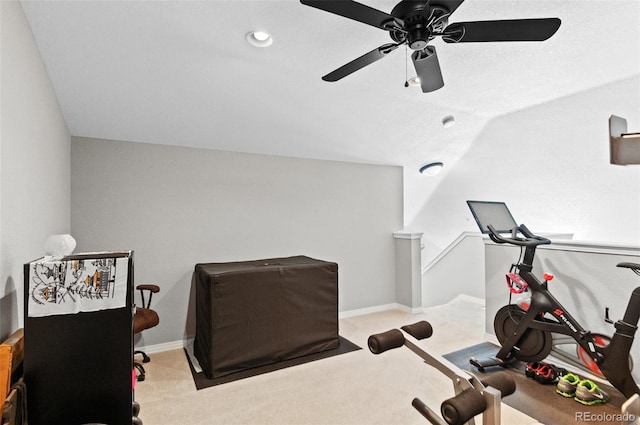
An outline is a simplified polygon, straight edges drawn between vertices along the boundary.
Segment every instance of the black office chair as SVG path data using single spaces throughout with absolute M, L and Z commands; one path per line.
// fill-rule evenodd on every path
M 133 326 L 133 331 L 135 335 L 147 329 L 157 326 L 159 323 L 159 317 L 156 311 L 150 308 L 153 293 L 158 293 L 160 290 L 159 286 L 152 284 L 141 284 L 136 287 L 140 292 L 142 303 L 141 307 L 136 306 L 134 315 Z M 134 356 L 140 353 L 143 357 L 142 363 L 134 361 L 134 365 L 138 372 L 137 377 L 137 381 L 144 381 L 145 377 L 145 370 L 142 364 L 143 363 L 148 363 L 150 360 L 149 356 L 141 350 L 134 351 Z M 148 300 L 145 300 L 145 291 L 148 291 Z

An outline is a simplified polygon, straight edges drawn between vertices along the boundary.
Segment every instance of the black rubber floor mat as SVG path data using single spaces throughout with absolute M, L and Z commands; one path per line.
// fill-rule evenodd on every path
M 203 372 L 197 372 L 194 367 L 191 359 L 186 349 L 185 352 L 197 390 L 206 388 L 255 376 L 298 365 L 347 353 L 361 349 L 361 348 L 345 338 L 339 336 L 340 344 L 338 348 L 324 351 L 288 360 L 238 372 L 218 378 L 208 379 Z

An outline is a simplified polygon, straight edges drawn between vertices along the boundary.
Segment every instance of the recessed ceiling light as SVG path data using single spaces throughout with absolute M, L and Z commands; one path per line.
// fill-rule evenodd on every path
M 273 38 L 268 33 L 261 31 L 254 31 L 247 33 L 245 37 L 248 42 L 253 45 L 259 47 L 265 47 L 270 46 L 273 42 Z
M 420 166 L 419 172 L 424 175 L 430 176 L 434 176 L 438 174 L 440 172 L 444 165 L 442 162 L 434 162 L 426 164 L 421 167 Z
M 447 116 L 442 119 L 442 124 L 444 128 L 450 128 L 454 126 L 456 122 L 454 117 L 452 116 Z

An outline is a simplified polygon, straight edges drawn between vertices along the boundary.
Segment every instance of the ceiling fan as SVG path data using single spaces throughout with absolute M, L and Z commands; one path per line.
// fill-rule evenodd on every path
M 357 58 L 322 77 L 324 81 L 335 82 L 360 69 L 381 59 L 405 43 L 413 52 L 411 56 L 423 92 L 431 92 L 445 86 L 435 47 L 428 44 L 438 35 L 447 43 L 522 41 L 543 41 L 551 37 L 560 27 L 561 21 L 557 18 L 525 19 L 460 22 L 448 24 L 448 19 L 464 0 L 401 0 L 389 14 L 354 1 L 301 0 L 302 4 L 332 13 L 385 30 L 394 42 L 383 45 Z

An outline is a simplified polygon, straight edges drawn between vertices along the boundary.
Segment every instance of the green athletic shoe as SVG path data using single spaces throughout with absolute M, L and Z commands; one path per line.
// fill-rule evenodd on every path
M 609 395 L 603 390 L 595 383 L 590 380 L 586 379 L 579 382 L 576 388 L 575 395 L 574 399 L 578 402 L 585 405 L 591 405 L 605 403 L 609 401 Z
M 580 377 L 572 373 L 567 373 L 558 380 L 556 392 L 561 395 L 565 397 L 574 397 L 576 394 L 576 388 L 581 380 Z

